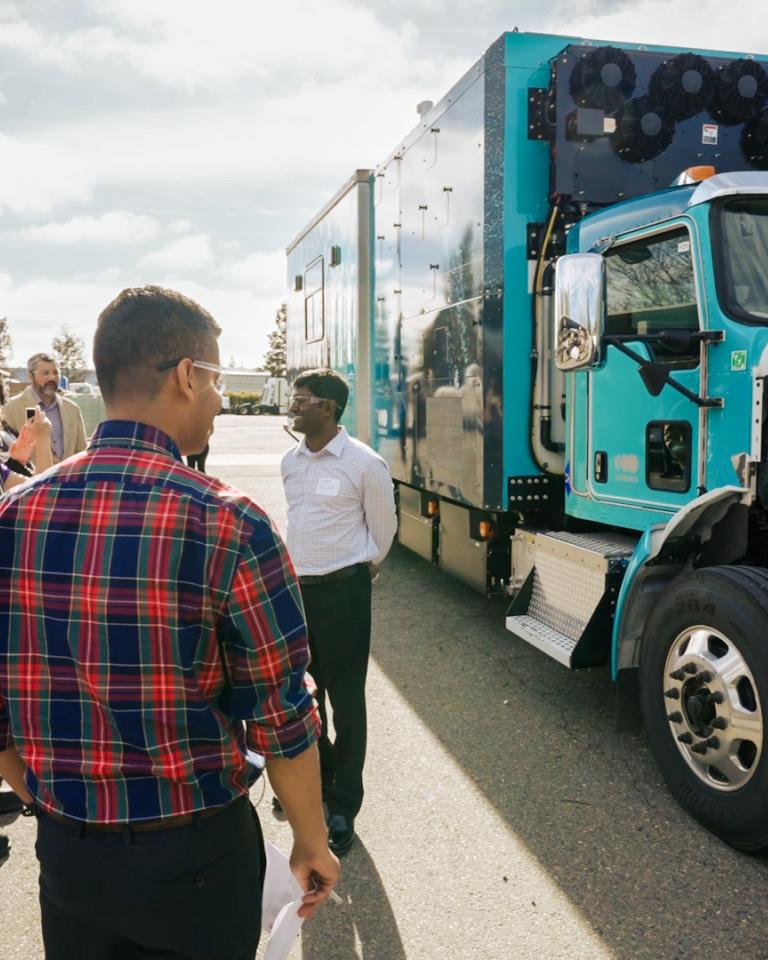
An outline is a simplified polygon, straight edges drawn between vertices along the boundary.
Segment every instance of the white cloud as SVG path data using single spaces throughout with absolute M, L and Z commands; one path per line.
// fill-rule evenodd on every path
M 62 324 L 67 323 L 85 340 L 87 357 L 90 363 L 93 337 L 99 314 L 124 286 L 138 286 L 145 282 L 139 275 L 117 283 L 104 277 L 99 281 L 58 282 L 43 280 L 4 285 L 0 274 L 0 316 L 7 316 L 16 362 L 22 362 L 35 351 L 49 348 L 52 339 L 59 331 Z M 211 287 L 182 276 L 168 275 L 163 284 L 190 296 L 211 312 L 223 328 L 220 343 L 221 356 L 227 360 L 231 354 L 247 366 L 257 366 L 267 347 L 267 335 L 274 329 L 274 319 L 279 300 L 257 296 L 249 290 Z
M 281 249 L 270 253 L 255 253 L 243 259 L 221 267 L 216 272 L 216 276 L 225 281 L 257 290 L 263 295 L 271 295 L 276 298 L 284 296 L 286 281 L 286 256 L 284 250 Z
M 54 222 L 39 226 L 30 227 L 21 231 L 21 236 L 27 240 L 64 245 L 89 244 L 121 244 L 144 243 L 155 239 L 161 232 L 161 224 L 152 217 L 123 210 L 114 210 L 98 216 L 79 216 L 63 222 Z
M 189 232 L 193 229 L 195 225 L 192 220 L 185 218 L 180 218 L 169 223 L 167 228 L 170 233 L 175 234 L 184 234 Z
M 766 51 L 768 47 L 768 23 L 763 12 L 763 4 L 757 0 L 742 0 L 738 5 L 738 16 L 734 16 L 734 6 L 715 0 L 642 0 L 636 4 L 624 3 L 617 10 L 607 5 L 592 5 L 595 12 L 587 11 L 576 17 L 570 16 L 564 11 L 563 19 L 558 24 L 558 32 L 635 43 L 650 43 L 707 49 L 731 50 L 744 53 Z
M 14 212 L 44 212 L 60 203 L 76 201 L 85 202 L 91 198 L 91 184 L 84 171 L 78 155 L 80 147 L 70 148 L 56 142 L 55 136 L 39 138 L 33 136 L 23 141 L 0 133 L 0 209 L 6 208 Z
M 182 275 L 212 266 L 214 262 L 214 256 L 209 237 L 205 234 L 200 233 L 185 237 L 143 256 L 138 263 L 139 270 L 154 271 L 162 275 L 175 272 Z

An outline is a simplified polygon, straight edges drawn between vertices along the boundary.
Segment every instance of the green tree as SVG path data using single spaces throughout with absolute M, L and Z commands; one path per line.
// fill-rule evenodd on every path
M 71 383 L 82 379 L 88 368 L 85 356 L 85 341 L 76 335 L 67 324 L 61 326 L 60 334 L 52 339 L 52 350 L 58 361 L 60 372 L 66 376 Z
M 286 330 L 287 326 L 287 303 L 282 303 L 276 313 L 275 322 L 277 329 L 268 335 L 268 348 L 263 360 L 263 368 L 269 371 L 272 377 L 285 377 L 287 372 Z
M 12 352 L 12 340 L 8 331 L 7 317 L 4 317 L 0 319 L 0 367 L 6 368 L 9 365 Z

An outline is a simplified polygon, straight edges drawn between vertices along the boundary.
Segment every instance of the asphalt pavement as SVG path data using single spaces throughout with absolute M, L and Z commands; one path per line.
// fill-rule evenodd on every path
M 698 826 L 670 798 L 639 731 L 616 732 L 615 692 L 607 668 L 572 673 L 505 631 L 503 600 L 487 600 L 395 545 L 375 586 L 373 654 L 369 679 L 369 750 L 366 771 L 366 801 L 357 823 L 358 841 L 344 860 L 338 904 L 329 903 L 305 927 L 290 960 L 697 960 L 768 959 L 768 859 L 737 854 Z M 207 470 L 246 490 L 284 527 L 285 510 L 279 475 L 279 456 L 292 442 L 282 430 L 282 418 L 218 417 Z M 14 844 L 10 859 L 0 869 L 0 957 L 4 960 L 41 959 L 33 824 L 19 818 L 5 829 Z M 288 851 L 291 829 L 271 816 L 269 785 L 253 788 L 266 837 Z

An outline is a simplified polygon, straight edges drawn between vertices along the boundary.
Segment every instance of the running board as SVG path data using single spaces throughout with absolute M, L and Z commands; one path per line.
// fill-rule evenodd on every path
M 634 550 L 635 540 L 620 534 L 577 534 L 565 532 L 524 533 L 513 540 L 513 567 L 529 566 L 529 573 L 508 611 L 506 626 L 509 631 L 570 669 L 598 666 L 606 662 L 610 651 L 610 637 L 616 596 L 627 563 Z

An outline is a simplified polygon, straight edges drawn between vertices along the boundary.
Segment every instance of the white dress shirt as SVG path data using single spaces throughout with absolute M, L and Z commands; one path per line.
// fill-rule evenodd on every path
M 281 467 L 287 502 L 287 547 L 298 575 L 322 575 L 358 563 L 381 563 L 389 550 L 396 531 L 396 520 L 393 485 L 386 462 L 367 445 L 351 437 L 343 426 L 332 441 L 316 453 L 309 450 L 304 439 L 283 457 Z

